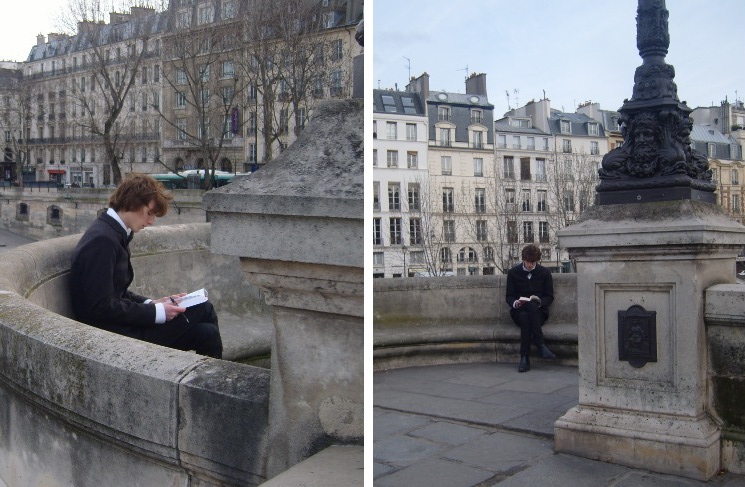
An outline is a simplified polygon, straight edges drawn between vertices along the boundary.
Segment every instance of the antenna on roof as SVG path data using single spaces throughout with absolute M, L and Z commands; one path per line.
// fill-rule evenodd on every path
M 468 79 L 468 75 L 469 69 L 467 64 L 466 67 L 458 70 L 461 71 L 465 71 L 466 74 L 465 79 Z
M 407 60 L 408 76 L 407 80 L 411 81 L 411 64 L 410 59 L 404 56 L 402 57 Z
M 505 90 L 505 92 L 507 100 L 508 110 L 511 110 L 510 99 L 510 95 L 508 90 Z

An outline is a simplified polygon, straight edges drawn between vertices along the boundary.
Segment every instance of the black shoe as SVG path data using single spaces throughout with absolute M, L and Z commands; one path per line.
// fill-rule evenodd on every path
M 539 350 L 541 358 L 548 359 L 556 359 L 556 355 L 545 345 L 543 345 L 539 347 Z
M 530 364 L 529 357 L 524 355 L 521 357 L 518 369 L 519 372 L 526 372 L 530 370 Z

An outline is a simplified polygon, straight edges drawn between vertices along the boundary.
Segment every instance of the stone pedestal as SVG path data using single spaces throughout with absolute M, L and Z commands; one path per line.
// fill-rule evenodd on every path
M 559 232 L 560 245 L 576 260 L 578 276 L 579 372 L 579 404 L 555 423 L 555 450 L 650 470 L 701 479 L 710 479 L 720 468 L 720 431 L 707 413 L 707 353 L 704 324 L 704 291 L 714 284 L 735 282 L 735 258 L 745 242 L 745 228 L 729 219 L 719 206 L 695 201 L 682 201 L 597 206 L 590 209 L 580 222 Z
M 267 473 L 270 478 L 332 444 L 362 444 L 364 382 L 363 359 L 363 113 L 361 101 L 326 102 L 315 109 L 313 117 L 296 142 L 278 158 L 250 176 L 204 196 L 204 204 L 212 220 L 212 252 L 239 256 L 248 280 L 262 288 L 267 303 L 273 305 L 275 331 L 272 349 Z M 359 473 L 359 486 L 364 481 Z

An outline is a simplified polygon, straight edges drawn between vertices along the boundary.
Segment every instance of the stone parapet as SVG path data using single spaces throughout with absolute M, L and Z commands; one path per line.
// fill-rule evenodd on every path
M 0 279 L 0 412 L 0 478 L 8 485 L 123 485 L 131 481 L 134 472 L 140 485 L 257 485 L 266 479 L 270 371 L 263 369 L 166 348 L 104 331 L 70 319 L 67 299 L 70 257 L 79 235 L 25 245 L 4 253 Z M 239 301 L 237 314 L 251 297 L 236 261 L 228 263 L 225 256 L 209 256 L 209 224 L 147 228 L 132 243 L 137 290 L 167 293 L 207 283 L 217 307 Z M 263 349 L 256 353 L 268 353 L 267 339 Z
M 295 143 L 269 164 L 258 171 L 205 195 L 204 204 L 212 223 L 212 253 L 240 256 L 243 269 L 249 281 L 263 289 L 268 303 L 273 305 L 275 334 L 272 349 L 268 476 L 273 477 L 330 445 L 341 444 L 361 444 L 363 438 L 364 368 L 363 278 L 364 220 L 363 106 L 361 101 L 346 100 L 320 104 Z M 361 471 L 353 483 L 345 485 L 363 485 Z
M 374 368 L 378 370 L 408 366 L 487 361 L 517 361 L 519 357 L 520 330 L 511 319 L 505 299 L 506 275 L 489 276 L 449 276 L 396 279 L 377 279 L 373 281 L 373 326 Z M 558 354 L 561 363 L 575 365 L 577 361 L 577 301 L 576 274 L 553 274 L 555 301 L 550 308 L 550 317 L 543 329 L 550 348 Z

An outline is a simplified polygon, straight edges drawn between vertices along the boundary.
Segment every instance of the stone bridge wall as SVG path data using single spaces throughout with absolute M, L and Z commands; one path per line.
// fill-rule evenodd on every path
M 488 276 L 451 276 L 431 278 L 374 279 L 374 362 L 376 370 L 404 366 L 479 361 L 515 361 L 519 359 L 519 329 L 511 320 L 504 296 L 506 275 Z M 544 332 L 549 346 L 564 364 L 577 364 L 577 297 L 576 274 L 555 274 L 554 278 L 555 300 L 550 309 L 550 318 L 544 326 Z
M 4 253 L 0 274 L 0 479 L 8 485 L 91 486 L 127 484 L 135 471 L 139 485 L 255 485 L 265 480 L 269 393 L 269 370 L 165 348 L 107 332 L 69 319 L 67 280 L 71 253 L 79 235 L 28 244 Z M 237 258 L 209 254 L 209 224 L 152 227 L 138 234 L 132 245 L 137 290 L 156 296 L 207 285 L 217 306 L 248 306 Z
M 515 361 L 519 358 L 519 329 L 512 323 L 504 298 L 506 275 L 484 276 L 388 279 L 376 279 L 373 285 L 374 366 L 376 370 L 419 365 L 466 362 Z M 722 468 L 737 473 L 745 473 L 745 410 L 743 406 L 745 383 L 745 284 L 723 284 L 710 287 L 705 293 L 705 317 L 709 364 L 709 393 L 710 412 L 722 426 Z M 576 274 L 558 274 L 554 276 L 555 301 L 551 308 L 551 317 L 543 327 L 547 343 L 557 354 L 562 363 L 577 363 L 577 291 Z
M 108 207 L 108 198 L 114 189 L 69 188 L 65 189 L 51 188 L 40 188 L 31 186 L 26 188 L 16 188 L 0 187 L 0 227 L 37 240 L 46 239 L 82 233 L 97 216 L 99 211 Z M 158 220 L 158 225 L 169 225 L 183 223 L 205 223 L 207 213 L 202 209 L 201 202 L 204 191 L 198 190 L 173 190 L 174 199 L 168 214 Z M 21 214 L 21 205 L 25 205 L 26 214 Z M 59 211 L 53 216 L 52 209 Z

